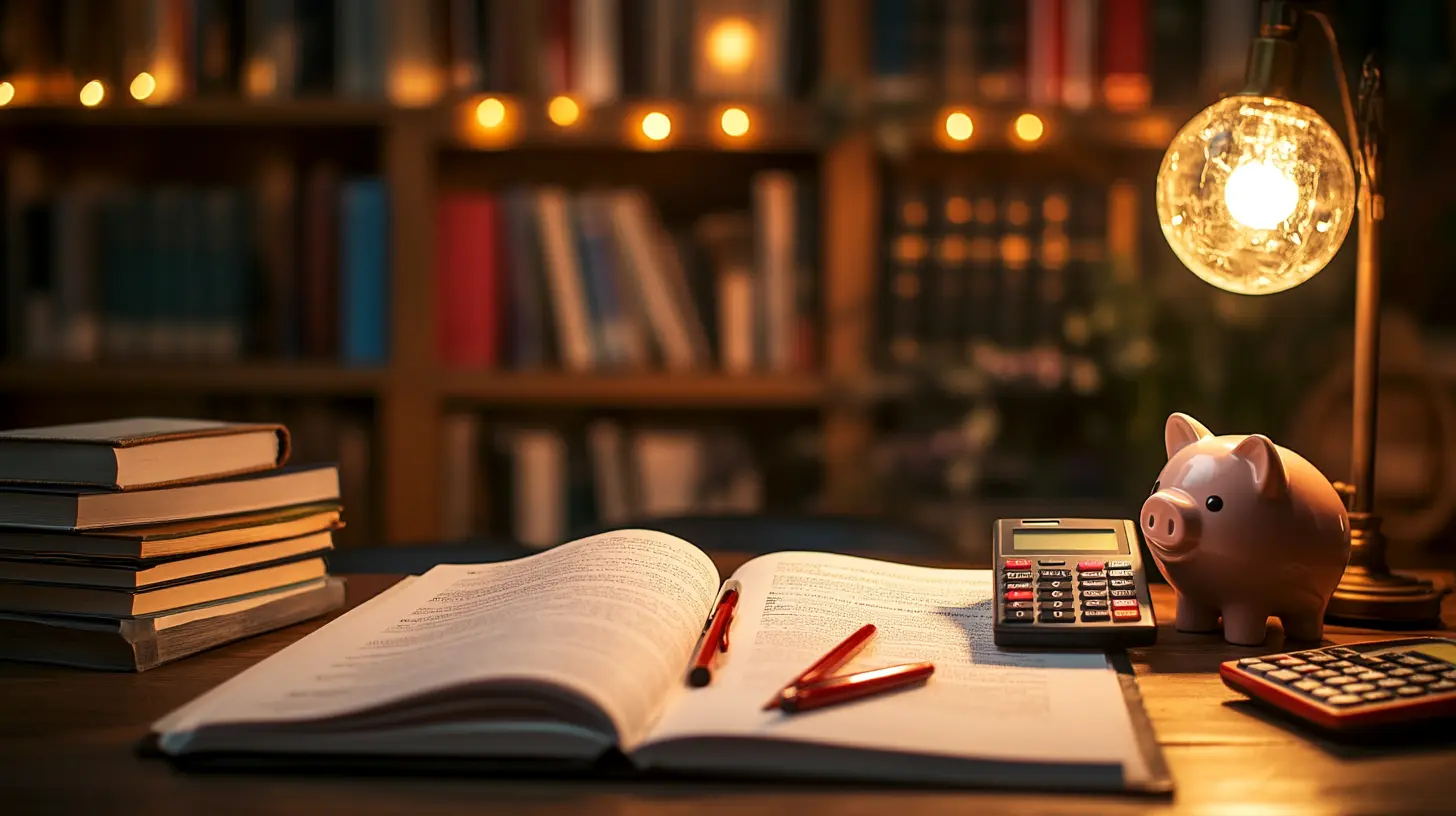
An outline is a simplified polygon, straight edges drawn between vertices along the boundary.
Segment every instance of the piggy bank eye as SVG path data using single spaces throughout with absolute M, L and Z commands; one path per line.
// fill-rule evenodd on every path
M 1160 488 L 1160 480 L 1155 480 L 1155 481 L 1152 487 L 1151 493 L 1156 494 Z
M 1207 498 L 1205 504 L 1208 510 L 1215 513 L 1220 511 L 1223 507 L 1223 500 L 1217 495 L 1212 495 Z

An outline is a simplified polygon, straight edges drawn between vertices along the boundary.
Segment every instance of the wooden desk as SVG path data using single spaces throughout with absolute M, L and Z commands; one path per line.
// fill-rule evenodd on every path
M 1263 647 L 1229 647 L 1215 636 L 1182 635 L 1164 626 L 1157 647 L 1132 652 L 1145 701 L 1179 788 L 1174 800 L 816 786 L 428 778 L 335 777 L 180 774 L 161 761 L 136 758 L 132 746 L 152 721 L 319 626 L 316 621 L 220 649 L 139 675 L 119 675 L 0 663 L 0 812 L 183 814 L 245 812 L 280 814 L 369 814 L 498 813 L 558 815 L 603 812 L 621 816 L 704 816 L 741 811 L 770 816 L 830 816 L 1015 813 L 1364 813 L 1447 812 L 1456 807 L 1456 739 L 1416 748 L 1344 748 L 1313 740 L 1263 716 L 1224 688 L 1214 672 L 1223 659 L 1281 650 L 1283 636 L 1276 630 Z M 378 576 L 357 576 L 350 583 L 351 603 L 373 595 L 391 582 Z M 1327 639 L 1344 644 L 1381 635 L 1357 630 L 1327 628 Z M 1159 620 L 1173 620 L 1172 594 L 1162 586 L 1154 588 Z M 1446 621 L 1456 621 L 1456 599 L 1447 597 Z

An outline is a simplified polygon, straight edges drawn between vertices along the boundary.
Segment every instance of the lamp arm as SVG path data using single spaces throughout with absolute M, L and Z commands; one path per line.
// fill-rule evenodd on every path
M 1367 138 L 1360 128 L 1334 27 L 1326 14 L 1318 10 L 1304 8 L 1299 12 L 1301 16 L 1308 16 L 1317 22 L 1326 39 L 1339 91 L 1351 147 L 1351 152 L 1362 190 L 1362 198 L 1372 185 L 1372 173 L 1367 160 Z

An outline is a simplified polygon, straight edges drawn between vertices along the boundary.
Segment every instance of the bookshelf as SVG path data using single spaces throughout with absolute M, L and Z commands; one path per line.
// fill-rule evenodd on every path
M 852 512 L 874 508 L 876 488 L 867 464 L 874 438 L 874 399 L 867 396 L 876 377 L 874 325 L 881 273 L 882 194 L 886 133 L 905 133 L 915 151 L 973 156 L 1032 151 L 1160 151 L 1183 113 L 1158 107 L 1125 114 L 1001 106 L 968 107 L 977 131 L 962 144 L 938 138 L 946 108 L 875 111 L 866 101 L 873 81 L 871 0 L 826 0 L 817 4 L 818 86 L 822 102 L 741 103 L 754 125 L 749 139 L 725 139 L 717 122 L 730 100 L 712 103 L 650 98 L 593 109 L 571 128 L 551 125 L 541 94 L 503 95 L 515 118 L 509 137 L 487 133 L 478 123 L 479 93 L 418 108 L 323 99 L 281 102 L 193 101 L 154 106 L 124 102 L 86 109 L 75 105 L 0 107 L 0 150 L 56 132 L 72 136 L 94 126 L 146 140 L 153 133 L 227 132 L 235 139 L 287 139 L 317 131 L 343 135 L 353 163 L 364 149 L 389 193 L 388 362 L 368 368 L 325 362 L 0 363 L 0 392 L 8 399 L 78 399 L 136 392 L 198 396 L 217 394 L 370 400 L 376 453 L 373 468 L 381 541 L 405 544 L 441 537 L 442 430 L 447 412 L 461 405 L 489 409 L 808 411 L 818 421 L 823 487 L 821 510 Z M 698 162 L 709 176 L 739 173 L 729 153 L 746 159 L 785 157 L 815 166 L 819 245 L 817 362 L 810 373 L 734 375 L 710 372 L 624 371 L 617 373 L 522 372 L 448 369 L 438 357 L 435 204 L 440 193 L 461 182 L 556 172 L 562 164 L 627 161 L 644 167 L 660 159 L 679 168 Z M 656 144 L 639 138 L 641 116 L 654 110 L 671 116 L 672 136 Z M 1036 112 L 1046 131 L 1039 144 L 1026 144 L 1008 135 L 1017 115 Z

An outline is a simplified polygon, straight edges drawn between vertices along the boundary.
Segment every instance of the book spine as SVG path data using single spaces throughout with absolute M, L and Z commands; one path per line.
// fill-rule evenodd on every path
M 481 89 L 483 85 L 485 62 L 484 43 L 481 35 L 486 21 L 482 19 L 482 3 L 478 0 L 448 0 L 449 75 L 451 92 L 458 94 L 469 94 Z
M 555 314 L 562 362 L 568 370 L 587 371 L 596 366 L 590 310 L 576 247 L 569 203 L 565 192 L 555 188 L 543 188 L 537 192 L 537 217 L 546 277 Z
M 298 69 L 298 34 L 294 13 L 294 0 L 254 0 L 247 4 L 246 60 L 243 75 L 243 87 L 246 96 L 253 99 L 282 99 L 291 97 L 295 94 Z
M 305 96 L 328 96 L 334 93 L 336 85 L 337 44 L 333 22 L 335 14 L 335 3 L 330 0 L 295 0 L 295 13 L 297 36 L 297 55 L 298 65 L 296 83 L 297 94 Z
M 673 96 L 681 87 L 679 70 L 680 56 L 684 43 L 681 32 L 685 26 L 685 18 L 691 18 L 694 12 L 675 0 L 645 0 L 648 4 L 647 93 L 654 96 Z
M 917 74 L 916 45 L 916 16 L 917 4 L 904 0 L 872 0 L 871 49 L 871 68 L 875 98 L 889 102 L 903 102 L 915 99 L 921 92 L 922 77 Z
M 383 40 L 387 56 L 385 80 L 386 96 L 392 104 L 409 107 L 427 106 L 440 97 L 444 84 L 442 68 L 437 59 L 436 46 L 439 39 L 438 32 L 441 25 L 435 4 L 409 0 L 385 0 L 387 25 Z
M 469 538 L 478 531 L 476 502 L 482 477 L 478 452 L 481 434 L 481 418 L 474 413 L 450 413 L 441 419 L 441 524 L 443 537 L 448 541 L 461 541 Z
M 943 58 L 941 86 L 947 101 L 968 101 L 976 95 L 976 77 L 979 66 L 977 19 L 977 3 L 988 0 L 946 0 L 944 25 L 942 31 L 944 60 Z
M 310 168 L 306 182 L 305 200 L 302 216 L 302 255 L 298 314 L 301 319 L 302 353 L 313 359 L 333 359 L 337 357 L 340 336 L 339 323 L 340 306 L 339 287 L 340 234 L 339 213 L 340 196 L 338 171 L 334 165 L 324 162 Z
M 192 25 L 193 31 L 193 52 L 197 57 L 193 69 L 194 76 L 193 83 L 199 96 L 231 96 L 238 93 L 243 60 L 244 34 L 243 10 L 240 5 L 222 0 L 194 0 Z
M 577 57 L 573 21 L 575 0 L 545 0 L 545 9 L 541 71 L 541 85 L 546 95 L 553 96 L 573 93 L 577 90 L 572 84 L 576 74 L 574 64 Z
M 1061 0 L 1064 29 L 1064 49 L 1062 95 L 1061 103 L 1072 110 L 1086 110 L 1096 103 L 1098 95 L 1098 82 L 1099 0 Z
M 1025 69 L 1025 51 L 1027 24 L 1027 8 L 1023 2 L 982 1 L 977 4 L 979 39 L 977 53 L 983 57 L 977 80 L 978 91 L 984 101 L 995 103 L 1008 103 L 1020 101 L 1025 95 L 1026 78 Z
M 576 0 L 572 14 L 573 28 L 572 41 L 577 45 L 579 58 L 570 65 L 575 74 L 572 85 L 580 96 L 580 101 L 590 107 L 604 106 L 616 101 L 621 95 L 621 77 L 619 69 L 620 25 L 620 0 Z
M 516 539 L 531 548 L 542 549 L 559 544 L 565 538 L 567 513 L 567 453 L 565 441 L 559 432 L 551 430 L 521 430 L 516 433 L 513 443 L 515 505 L 514 510 L 514 532 Z
M 438 204 L 436 221 L 437 309 L 440 319 L 439 351 L 441 359 L 448 365 L 470 368 L 493 367 L 497 361 L 496 324 L 498 313 L 496 253 L 496 202 L 491 196 L 456 193 L 444 196 Z
M 1061 103 L 1063 74 L 1062 65 L 1065 53 L 1063 9 L 1061 0 L 1030 0 L 1028 10 L 1027 43 L 1027 100 L 1033 105 L 1050 107 Z
M 811 180 L 800 185 L 801 194 L 797 195 L 797 228 L 795 236 L 795 336 L 796 346 L 795 359 L 799 370 L 810 371 L 817 365 L 819 336 L 818 331 L 820 248 L 820 221 L 818 215 L 817 196 L 812 193 L 819 187 Z
M 760 357 L 771 371 L 781 372 L 793 369 L 796 343 L 796 253 L 794 245 L 797 189 L 795 179 L 787 173 L 770 171 L 757 174 L 753 183 L 756 252 L 762 307 L 764 352 Z
M 378 365 L 387 362 L 388 315 L 387 308 L 388 219 L 384 183 L 376 178 L 364 178 L 347 181 L 341 189 L 340 274 L 341 324 L 340 353 L 343 362 L 358 365 Z
M 1132 111 L 1145 108 L 1151 101 L 1151 87 L 1147 69 L 1148 37 L 1148 0 L 1103 0 L 1103 95 L 1107 107 L 1115 111 Z
M 256 242 L 264 299 L 258 321 L 258 335 L 266 355 L 290 359 L 297 357 L 301 346 L 297 281 L 299 276 L 299 215 L 297 174 L 290 158 L 276 155 L 266 158 L 259 175 L 255 206 L 258 214 Z
M 513 190 L 507 194 L 505 209 L 508 237 L 506 241 L 510 276 L 509 317 L 511 345 L 509 358 L 513 367 L 520 369 L 535 369 L 545 365 L 547 358 L 547 330 L 544 313 L 542 287 L 543 269 L 540 254 L 540 240 L 536 228 L 535 203 L 532 193 L 524 190 Z

